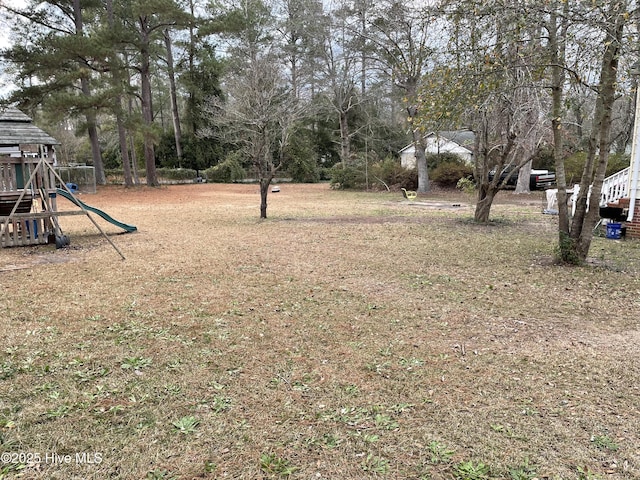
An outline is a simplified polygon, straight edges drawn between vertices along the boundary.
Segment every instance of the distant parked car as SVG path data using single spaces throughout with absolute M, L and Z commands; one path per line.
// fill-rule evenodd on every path
M 531 169 L 530 182 L 529 186 L 530 190 L 544 190 L 555 186 L 556 180 L 555 173 L 548 170 Z M 518 173 L 513 173 L 506 183 L 507 187 L 515 188 L 518 178 Z M 512 165 L 503 169 L 500 176 L 501 183 L 509 174 L 513 169 Z M 489 181 L 492 181 L 495 174 L 495 170 L 489 171 Z

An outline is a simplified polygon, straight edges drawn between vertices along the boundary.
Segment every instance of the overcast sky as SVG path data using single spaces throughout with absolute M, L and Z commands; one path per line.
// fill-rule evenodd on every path
M 4 19 L 0 18 L 0 48 L 5 48 L 9 46 L 10 26 Z M 22 7 L 26 5 L 26 0 L 0 0 L 0 8 L 4 6 L 18 7 Z
M 9 40 L 10 36 L 11 27 L 0 15 L 0 48 L 6 48 L 10 46 Z M 7 77 L 1 65 L 0 66 L 0 96 L 3 96 L 15 87 L 14 86 L 11 79 Z M 0 10 L 3 6 L 20 7 L 26 5 L 26 0 L 0 0 Z

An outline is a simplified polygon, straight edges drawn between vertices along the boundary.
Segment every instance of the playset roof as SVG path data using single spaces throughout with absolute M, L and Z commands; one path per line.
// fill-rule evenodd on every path
M 39 128 L 34 125 L 31 118 L 16 108 L 14 107 L 0 108 L 0 146 L 39 145 L 59 145 L 58 141 Z

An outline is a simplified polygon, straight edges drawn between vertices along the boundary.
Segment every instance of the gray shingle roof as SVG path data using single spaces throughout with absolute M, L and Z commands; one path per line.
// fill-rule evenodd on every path
M 32 123 L 32 119 L 15 107 L 0 108 L 0 146 L 33 145 L 59 145 L 58 141 L 36 126 Z
M 456 131 L 443 131 L 437 132 L 437 135 L 447 139 L 467 148 L 473 148 L 475 140 L 475 136 L 473 132 L 469 130 L 458 130 Z

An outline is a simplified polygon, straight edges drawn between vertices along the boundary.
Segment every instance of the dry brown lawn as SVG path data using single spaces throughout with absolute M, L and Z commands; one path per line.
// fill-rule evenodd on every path
M 61 217 L 62 228 L 71 238 L 71 247 L 57 250 L 52 246 L 0 250 L 1 330 L 0 365 L 0 478 L 51 479 L 252 479 L 285 477 L 305 479 L 640 479 L 640 242 L 595 238 L 588 267 L 565 267 L 552 264 L 557 218 L 540 214 L 544 205 L 540 193 L 520 198 L 508 193 L 501 195 L 489 227 L 473 224 L 471 199 L 450 194 L 432 194 L 411 205 L 397 193 L 338 192 L 325 185 L 283 185 L 281 193 L 269 194 L 269 220 L 260 221 L 256 185 L 201 185 L 129 190 L 111 186 L 80 198 L 139 230 L 122 236 L 116 227 L 94 217 L 127 259 L 123 260 L 85 216 Z

